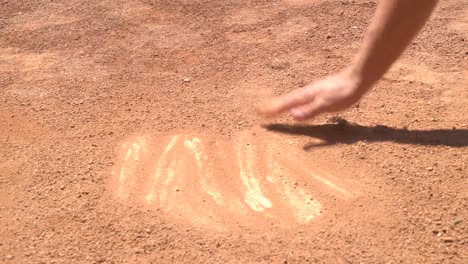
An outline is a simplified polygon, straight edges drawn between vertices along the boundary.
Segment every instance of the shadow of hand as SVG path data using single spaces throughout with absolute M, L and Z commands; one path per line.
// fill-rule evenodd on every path
M 269 124 L 262 127 L 270 131 L 295 135 L 299 135 L 322 139 L 325 143 L 313 144 L 308 144 L 303 148 L 307 150 L 313 147 L 318 147 L 327 145 L 342 144 L 352 144 L 361 141 L 376 142 L 389 141 L 399 143 L 419 145 L 435 146 L 468 147 L 468 129 L 447 129 L 425 130 L 411 130 L 392 128 L 380 125 L 374 126 L 364 126 L 357 124 L 343 122 L 338 124 L 308 125 Z

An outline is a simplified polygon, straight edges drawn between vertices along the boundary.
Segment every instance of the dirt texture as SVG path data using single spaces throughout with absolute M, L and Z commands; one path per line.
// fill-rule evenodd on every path
M 173 0 L 79 0 L 0 0 L 0 263 L 468 263 L 468 6 L 465 0 L 442 0 L 430 21 L 401 59 L 359 104 L 338 116 L 324 115 L 305 124 L 296 124 L 287 116 L 265 121 L 254 112 L 254 105 L 266 98 L 285 93 L 345 67 L 356 52 L 376 5 L 376 1 L 235 0 Z

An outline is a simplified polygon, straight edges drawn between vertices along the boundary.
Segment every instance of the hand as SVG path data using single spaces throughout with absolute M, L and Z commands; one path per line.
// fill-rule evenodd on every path
M 320 114 L 328 112 L 335 112 L 343 110 L 351 106 L 358 101 L 366 91 L 366 87 L 363 87 L 357 75 L 353 74 L 351 70 L 347 70 L 340 73 L 328 77 L 296 90 L 286 95 L 275 98 L 260 105 L 257 109 L 259 113 L 267 117 L 272 117 L 287 111 L 297 120 L 301 121 L 312 118 Z

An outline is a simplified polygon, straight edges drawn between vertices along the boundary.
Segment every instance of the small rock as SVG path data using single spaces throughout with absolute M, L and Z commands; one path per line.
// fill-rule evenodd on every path
M 187 83 L 191 81 L 191 79 L 189 78 L 185 78 L 184 77 L 183 82 Z
M 63 186 L 62 184 L 60 187 L 61 190 L 64 190 L 65 188 L 64 184 Z
M 289 68 L 290 64 L 287 61 L 275 60 L 271 63 L 270 67 L 273 69 L 278 70 L 284 70 L 288 68 Z
M 6 258 L 9 260 L 13 259 L 15 257 L 11 255 L 6 255 Z
M 449 243 L 454 242 L 454 238 L 452 237 L 445 237 L 441 239 L 446 243 Z
M 433 167 L 427 167 L 428 172 L 429 171 L 433 171 Z
M 458 219 L 453 220 L 451 224 L 452 228 L 453 227 L 462 222 L 462 219 L 460 218 L 456 218 Z

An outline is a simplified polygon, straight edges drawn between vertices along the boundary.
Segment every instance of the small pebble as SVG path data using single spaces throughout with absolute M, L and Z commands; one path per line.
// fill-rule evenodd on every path
M 461 218 L 456 218 L 458 219 L 453 220 L 451 224 L 451 226 L 455 226 L 463 221 L 462 220 Z
M 454 240 L 454 238 L 452 237 L 444 237 L 442 240 L 447 243 L 453 242 Z

